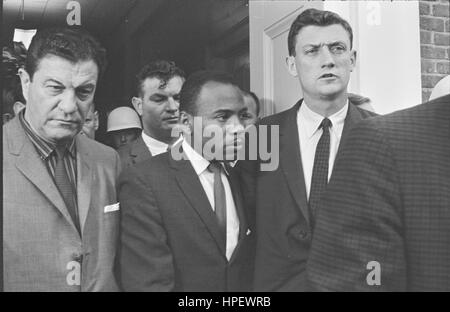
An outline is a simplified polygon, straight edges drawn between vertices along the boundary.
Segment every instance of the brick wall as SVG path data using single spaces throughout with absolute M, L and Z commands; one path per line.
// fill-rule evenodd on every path
M 429 1 L 419 1 L 420 15 L 420 33 L 421 55 L 422 91 L 422 100 L 427 101 L 432 90 L 435 84 L 443 77 L 450 74 L 450 27 L 449 20 L 450 0 L 437 0 Z

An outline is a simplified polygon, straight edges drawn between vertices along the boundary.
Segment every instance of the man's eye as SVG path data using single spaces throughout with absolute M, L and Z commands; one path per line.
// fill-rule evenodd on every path
M 251 117 L 252 116 L 248 113 L 242 113 L 241 115 L 241 119 L 250 119 Z
M 173 95 L 173 99 L 178 102 L 180 101 L 180 96 L 179 95 L 175 95 L 174 97 Z
M 77 93 L 78 97 L 83 100 L 87 99 L 91 94 L 91 91 L 89 90 L 79 90 Z
M 345 47 L 341 46 L 333 46 L 331 49 L 332 52 L 335 53 L 341 53 L 345 51 Z
M 62 91 L 63 89 L 63 87 L 56 85 L 49 85 L 48 87 L 51 91 L 55 92 Z
M 224 115 L 217 115 L 216 118 L 217 119 L 222 122 L 225 122 L 228 118 L 228 116 Z
M 306 50 L 306 54 L 313 54 L 317 52 L 317 49 L 308 49 L 310 50 Z

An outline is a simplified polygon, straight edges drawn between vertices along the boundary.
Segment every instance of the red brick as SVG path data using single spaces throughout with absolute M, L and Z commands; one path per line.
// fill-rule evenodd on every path
M 429 15 L 430 13 L 430 4 L 427 3 L 423 1 L 420 1 L 419 5 L 420 15 Z
M 450 62 L 446 61 L 448 62 L 438 62 L 436 65 L 436 71 L 440 74 L 450 74 Z
M 450 15 L 449 8 L 450 10 L 448 3 L 447 5 L 443 4 L 433 4 L 433 16 L 448 17 L 450 16 Z
M 437 47 L 431 46 L 422 45 L 421 48 L 421 56 L 422 58 L 431 59 L 446 59 L 447 55 L 446 54 L 446 49 L 441 47 Z
M 444 23 L 443 19 L 439 18 L 429 17 L 425 17 L 421 16 L 420 19 L 420 29 L 426 30 L 443 32 L 444 30 Z
M 445 30 L 446 32 L 450 32 L 450 20 L 448 20 L 450 19 L 446 20 L 445 25 Z
M 423 74 L 422 77 L 422 88 L 433 88 L 436 84 L 443 76 L 441 75 L 437 75 Z
M 448 33 L 435 33 L 434 36 L 434 44 L 437 45 L 446 46 L 450 46 L 450 34 Z
M 431 44 L 432 42 L 432 32 L 426 31 L 421 30 L 420 33 L 420 42 L 423 44 Z
M 436 71 L 435 61 L 422 59 L 421 62 L 421 72 L 424 73 L 435 73 Z

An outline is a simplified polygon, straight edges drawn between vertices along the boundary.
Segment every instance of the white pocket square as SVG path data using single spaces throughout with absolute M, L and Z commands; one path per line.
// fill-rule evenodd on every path
M 249 230 L 248 228 L 246 233 L 247 237 L 251 232 L 250 228 Z
M 120 208 L 120 204 L 119 202 L 111 205 L 108 205 L 104 207 L 104 213 L 112 212 L 114 211 L 118 211 Z

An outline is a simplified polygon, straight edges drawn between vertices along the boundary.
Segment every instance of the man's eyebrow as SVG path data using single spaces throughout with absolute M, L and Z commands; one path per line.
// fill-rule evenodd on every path
M 316 44 L 307 44 L 302 47 L 305 48 L 311 48 L 309 47 L 315 48 L 319 48 L 325 45 L 328 46 L 333 46 L 337 45 L 342 44 L 346 46 L 345 42 L 341 41 L 334 41 L 332 42 Z
M 224 113 L 225 114 L 233 114 L 234 112 L 233 110 L 229 109 L 219 109 L 215 111 L 214 110 L 214 114 Z
M 93 83 L 86 83 L 88 84 L 81 85 L 77 87 L 77 89 L 80 88 L 94 88 L 95 86 L 95 84 Z
M 50 83 L 48 82 L 58 84 L 62 86 L 63 86 L 63 82 L 62 84 L 61 82 L 57 80 L 52 78 L 49 78 L 45 80 L 44 83 Z

